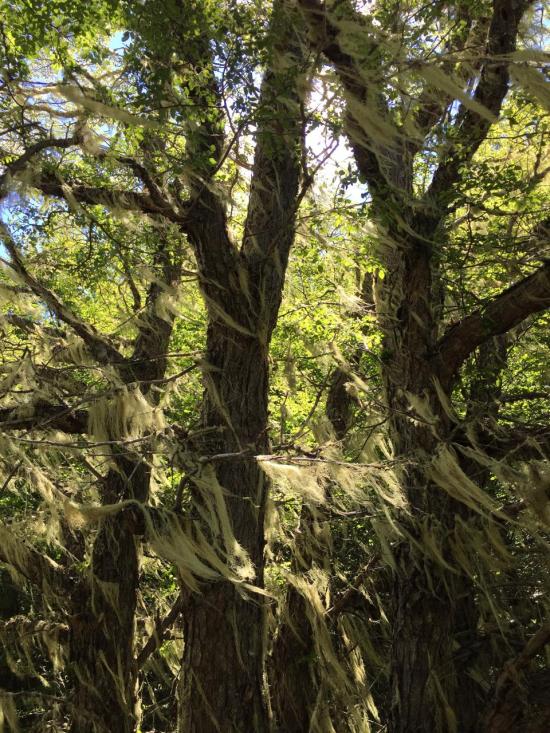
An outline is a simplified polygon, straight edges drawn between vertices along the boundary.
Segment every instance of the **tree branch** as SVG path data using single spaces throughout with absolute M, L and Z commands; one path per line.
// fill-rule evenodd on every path
M 491 19 L 486 17 L 474 20 L 472 16 L 473 7 L 467 2 L 460 0 L 456 4 L 456 11 L 455 26 L 451 30 L 444 47 L 444 54 L 441 70 L 446 74 L 450 75 L 454 72 L 458 72 L 458 77 L 465 76 L 461 71 L 461 64 L 456 62 L 456 56 L 467 47 L 469 57 L 486 44 L 486 39 Z M 412 152 L 419 151 L 429 132 L 442 121 L 445 112 L 453 101 L 453 95 L 431 84 L 426 84 L 422 90 L 416 103 L 414 113 L 414 124 L 419 133 L 419 140 L 410 141 L 409 146 Z M 482 63 L 481 53 L 475 69 L 470 68 L 468 76 L 478 71 Z
M 8 187 L 10 179 L 17 173 L 25 169 L 26 165 L 39 153 L 50 148 L 54 148 L 67 149 L 82 142 L 82 135 L 75 135 L 64 138 L 49 138 L 39 141 L 32 145 L 18 158 L 6 166 L 6 170 L 0 177 L 0 199 L 4 198 L 8 192 Z
M 520 323 L 530 315 L 543 311 L 550 307 L 550 263 L 549 261 L 531 275 L 515 284 L 492 299 L 481 309 L 471 314 L 450 328 L 437 344 L 435 360 L 439 379 L 444 388 L 448 389 L 461 365 L 476 348 L 491 338 L 505 333 Z
M 81 320 L 59 301 L 55 294 L 45 287 L 29 273 L 24 264 L 16 244 L 7 227 L 0 220 L 0 236 L 12 260 L 12 266 L 15 271 L 32 291 L 37 296 L 54 312 L 57 317 L 71 327 L 82 339 L 94 357 L 100 364 L 123 364 L 125 360 L 118 350 L 104 337 L 99 334 L 93 327 Z
M 488 456 L 497 460 L 508 459 L 515 459 L 520 461 L 533 460 L 539 460 L 550 453 L 550 428 L 546 425 L 527 425 L 513 428 L 496 424 L 489 426 L 480 422 L 475 425 L 473 433 L 467 432 L 461 428 L 453 434 L 453 442 L 459 447 L 467 449 L 472 446 L 479 448 Z
M 175 223 L 181 224 L 185 223 L 186 218 L 183 213 L 179 213 L 163 198 L 149 194 L 117 189 L 112 189 L 99 186 L 91 186 L 70 181 L 62 181 L 53 173 L 42 172 L 40 176 L 34 179 L 32 185 L 43 193 L 51 196 L 68 200 L 71 196 L 80 203 L 104 206 L 108 208 L 139 212 L 150 216 L 160 215 Z
M 61 329 L 44 325 L 27 317 L 12 313 L 8 313 L 6 314 L 0 315 L 0 321 L 4 321 L 9 324 L 28 333 L 39 330 L 48 335 L 54 338 L 64 338 L 67 334 Z M 23 289 L 25 293 L 31 293 L 30 289 Z
M 157 650 L 162 645 L 167 633 L 173 625 L 177 618 L 184 608 L 184 600 L 181 592 L 177 598 L 174 604 L 166 616 L 161 619 L 157 619 L 155 623 L 155 629 L 138 654 L 136 661 L 138 669 L 142 669 L 146 662 Z
M 45 429 L 58 430 L 70 434 L 81 434 L 87 431 L 88 414 L 86 410 L 74 409 L 64 404 L 56 405 L 43 402 L 38 402 L 34 404 L 0 409 L 0 431 Z M 25 414 L 27 407 L 33 410 L 30 414 Z
M 275 2 L 270 23 L 271 36 L 275 39 L 262 83 L 259 110 L 259 121 L 248 209 L 244 229 L 242 251 L 247 261 L 250 285 L 254 294 L 260 323 L 273 327 L 290 249 L 294 240 L 296 215 L 301 171 L 302 124 L 300 118 L 300 106 L 303 100 L 299 86 L 301 76 L 307 72 L 305 59 L 296 30 L 298 18 L 279 2 Z M 287 59 L 280 69 L 275 59 Z M 284 89 L 284 99 L 280 95 Z
M 342 49 L 339 39 L 339 30 L 337 24 L 329 17 L 325 3 L 318 0 L 298 0 L 298 4 L 306 20 L 315 46 L 332 64 L 344 88 L 347 98 L 347 134 L 359 171 L 374 191 L 383 191 L 387 185 L 387 178 L 394 180 L 398 176 L 386 173 L 380 159 L 385 158 L 385 167 L 393 168 L 392 161 L 392 151 L 383 146 L 364 130 L 361 122 L 353 111 L 354 107 L 366 105 L 369 94 L 369 90 L 362 74 L 353 57 Z M 377 113 L 383 117 L 387 126 L 393 126 L 387 107 L 379 95 L 376 99 Z M 365 27 L 365 44 L 364 55 L 372 57 L 376 55 L 378 44 L 374 39 L 370 38 Z M 345 11 L 347 16 L 351 16 L 356 24 L 364 24 L 365 19 L 354 11 L 350 4 L 346 4 Z M 340 4 L 339 11 L 344 7 Z
M 518 705 L 519 701 L 514 694 L 519 685 L 520 674 L 529 664 L 534 657 L 541 652 L 550 641 L 550 624 L 544 624 L 536 634 L 529 639 L 521 653 L 507 663 L 498 678 L 495 686 L 493 703 L 486 719 L 486 726 L 485 730 L 489 733 L 502 733 L 506 731 L 517 730 L 518 718 L 522 712 L 521 705 Z
M 355 601 L 359 593 L 359 589 L 367 580 L 373 568 L 373 566 L 379 559 L 378 553 L 371 556 L 366 564 L 353 580 L 350 586 L 336 596 L 332 605 L 327 611 L 327 616 L 331 617 L 335 619 L 341 614 L 345 612 L 350 605 Z M 366 598 L 362 597 L 363 604 L 366 605 L 367 601 Z
M 191 69 L 200 69 L 200 76 L 192 80 L 185 90 L 193 109 L 186 130 L 185 171 L 191 194 L 184 219 L 181 223 L 182 231 L 187 234 L 195 255 L 199 272 L 201 288 L 207 300 L 226 311 L 238 322 L 239 317 L 235 306 L 238 302 L 240 290 L 238 284 L 239 254 L 228 230 L 225 202 L 212 179 L 224 161 L 225 123 L 220 86 L 215 74 L 212 47 L 208 40 L 211 34 L 210 21 L 203 8 L 186 0 L 174 4 L 169 30 L 172 55 L 166 59 L 166 64 L 182 64 Z M 191 8 L 198 32 L 190 28 L 187 14 Z M 173 91 L 177 99 L 179 92 Z
M 68 577 L 60 566 L 47 556 L 26 545 L 23 541 L 13 535 L 11 531 L 4 525 L 0 523 L 0 561 L 14 568 L 32 583 L 41 588 L 46 585 L 56 592 L 65 594 L 67 589 Z
M 486 51 L 486 59 L 472 100 L 476 105 L 480 105 L 487 111 L 487 115 L 482 116 L 470 106 L 461 105 L 457 117 L 455 141 L 436 171 L 424 199 L 427 206 L 445 206 L 445 199 L 452 186 L 459 179 L 461 168 L 470 161 L 485 138 L 490 127 L 498 116 L 509 86 L 509 56 L 515 51 L 519 23 L 524 12 L 532 0 L 493 0 L 493 12 L 489 29 Z
M 136 177 L 139 178 L 148 190 L 151 201 L 147 203 L 158 207 L 159 212 L 168 219 L 175 222 L 180 223 L 184 217 L 167 198 L 160 187 L 155 180 L 153 174 L 142 164 L 134 158 L 127 156 L 115 157 L 116 161 L 130 168 Z
M 0 636 L 18 638 L 31 636 L 35 636 L 55 638 L 55 641 L 60 644 L 66 644 L 69 639 L 69 626 L 66 624 L 33 619 L 22 615 L 17 615 L 6 621 L 0 621 Z

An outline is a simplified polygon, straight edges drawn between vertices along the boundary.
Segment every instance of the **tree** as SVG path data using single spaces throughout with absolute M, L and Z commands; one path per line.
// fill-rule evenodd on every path
M 450 9 L 442 59 L 426 61 L 423 55 L 432 28 L 423 15 L 411 28 L 391 29 L 409 45 L 411 76 L 403 75 L 403 87 L 394 92 L 380 83 L 385 65 L 404 69 L 402 52 L 391 37 L 387 14 L 394 6 L 381 4 L 377 13 L 367 15 L 347 3 L 326 3 L 304 0 L 300 4 L 310 28 L 313 45 L 332 64 L 344 92 L 347 110 L 346 129 L 360 178 L 367 183 L 373 200 L 370 212 L 381 232 L 377 252 L 385 274 L 376 284 L 377 319 L 384 338 L 382 374 L 394 455 L 404 460 L 401 481 L 406 504 L 399 517 L 400 541 L 394 552 L 395 578 L 392 592 L 391 731 L 474 730 L 478 721 L 469 719 L 468 706 L 457 704 L 462 681 L 456 673 L 453 644 L 464 615 L 464 599 L 471 591 L 468 577 L 449 574 L 448 561 L 453 558 L 452 537 L 458 524 L 468 518 L 467 499 L 462 500 L 447 487 L 448 474 L 458 467 L 456 455 L 448 449 L 455 426 L 449 407 L 463 365 L 474 351 L 550 305 L 550 270 L 547 262 L 449 327 L 445 323 L 446 293 L 442 283 L 447 231 L 462 200 L 456 189 L 471 175 L 473 159 L 501 112 L 510 83 L 510 60 L 516 49 L 518 30 L 528 3 L 500 2 L 478 9 L 460 3 Z M 422 150 L 436 141 L 440 151 L 422 188 L 415 181 L 415 160 Z M 422 536 L 422 524 L 439 545 L 440 563 L 427 555 Z M 469 65 L 460 60 L 462 50 L 467 47 L 475 60 Z M 434 454 L 441 461 L 439 470 L 434 472 Z M 537 170 L 530 185 L 542 180 Z
M 548 714 L 534 703 L 519 705 L 506 660 L 536 689 L 534 667 L 547 640 L 541 588 L 548 435 L 544 413 L 550 269 L 541 253 L 548 231 L 545 157 L 548 129 L 534 6 L 520 0 L 434 5 L 275 0 L 272 5 L 178 1 L 52 3 L 5 3 L 1 105 L 2 319 L 0 558 L 18 587 L 25 613 L 8 612 L 0 627 L 6 665 L 0 676 L 12 694 L 19 673 L 23 695 L 2 694 L 3 714 L 13 729 L 17 713 L 29 729 L 101 733 L 108 730 L 252 731 L 501 730 Z M 344 136 L 355 163 L 337 172 Z M 521 600 L 509 589 L 515 582 L 529 589 Z M 515 651 L 496 643 L 498 632 Z
M 203 366 L 205 391 L 199 435 L 193 448 L 202 456 L 221 456 L 217 462 L 185 466 L 193 481 L 190 539 L 198 548 L 208 540 L 209 582 L 200 593 L 186 594 L 184 608 L 185 649 L 180 697 L 182 731 L 267 729 L 262 677 L 263 605 L 240 588 L 245 578 L 259 590 L 263 583 L 263 527 L 267 486 L 263 472 L 247 454 L 267 452 L 267 348 L 277 316 L 300 192 L 302 131 L 300 113 L 305 66 L 294 24 L 276 4 L 263 51 L 268 62 L 255 115 L 255 161 L 240 248 L 229 233 L 224 191 L 213 178 L 240 138 L 226 139 L 223 105 L 236 103 L 238 73 L 252 74 L 252 60 L 231 57 L 235 50 L 224 45 L 225 20 L 205 8 L 188 3 L 150 4 L 120 8 L 131 39 L 126 56 L 137 81 L 124 82 L 114 93 L 84 68 L 97 50 L 60 48 L 63 83 L 45 86 L 54 107 L 35 103 L 32 71 L 5 78 L 4 93 L 27 95 L 21 109 L 25 122 L 12 125 L 12 149 L 23 151 L 8 159 L 2 181 L 5 196 L 13 179 L 33 165 L 32 187 L 46 196 L 66 200 L 79 220 L 105 218 L 105 210 L 119 208 L 151 217 L 151 280 L 144 303 L 131 268 L 126 283 L 134 299 L 134 337 L 124 351 L 68 307 L 28 269 L 22 249 L 4 224 L 2 232 L 11 270 L 78 343 L 79 355 L 66 357 L 80 368 L 90 359 L 110 385 L 83 398 L 93 406 L 86 412 L 49 398 L 30 405 L 22 422 L 6 407 L 4 428 L 53 429 L 90 436 L 90 445 L 108 445 L 112 454 L 106 475 L 97 475 L 101 506 L 147 506 L 152 472 L 151 453 L 162 429 L 157 421 L 158 385 L 166 384 L 167 357 L 175 313 L 160 301 L 179 287 L 186 247 L 193 251 L 208 321 Z M 75 570 L 74 562 L 87 562 L 81 537 L 67 567 L 59 568 L 7 535 L 2 558 L 32 581 L 50 583 L 56 600 L 70 594 L 68 666 L 76 692 L 72 730 L 134 730 L 137 723 L 134 622 L 139 581 L 139 549 L 135 542 L 144 521 L 128 510 L 105 516 L 94 539 L 89 577 Z M 122 122 L 103 139 L 97 138 L 101 117 Z M 127 187 L 112 185 L 117 168 Z M 69 152 L 70 171 L 56 151 Z M 32 330 L 36 324 L 14 320 L 14 325 Z M 224 71 L 230 76 L 230 89 L 222 89 Z M 60 129 L 56 136 L 47 134 L 48 124 Z

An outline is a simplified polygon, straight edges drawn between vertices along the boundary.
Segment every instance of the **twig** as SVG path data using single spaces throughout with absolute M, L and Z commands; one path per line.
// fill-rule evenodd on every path
M 137 656 L 136 662 L 139 669 L 143 668 L 144 665 L 151 655 L 155 653 L 164 641 L 166 634 L 176 620 L 178 616 L 183 610 L 183 605 L 184 601 L 182 593 L 180 593 L 171 609 L 165 617 L 161 619 L 157 619 L 155 623 L 155 629 L 140 651 Z

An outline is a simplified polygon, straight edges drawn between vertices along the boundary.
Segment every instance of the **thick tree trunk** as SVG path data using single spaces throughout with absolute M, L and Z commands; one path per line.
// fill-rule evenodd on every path
M 439 443 L 450 436 L 434 385 L 434 361 L 438 359 L 440 380 L 450 396 L 452 378 L 472 349 L 455 336 L 451 343 L 455 351 L 442 360 L 436 351 L 440 303 L 434 285 L 438 269 L 439 236 L 454 195 L 453 187 L 487 135 L 491 121 L 465 105 L 458 111 L 456 125 L 425 195 L 415 201 L 413 186 L 413 159 L 420 147 L 415 142 L 399 144 L 404 128 L 398 129 L 392 110 L 364 75 L 365 60 L 342 44 L 341 17 L 334 7 L 312 0 L 299 0 L 315 41 L 335 68 L 348 98 L 347 131 L 358 169 L 368 183 L 373 200 L 371 211 L 383 229 L 377 252 L 386 276 L 378 285 L 377 316 L 385 340 L 381 360 L 395 459 L 403 459 L 402 488 L 407 507 L 397 519 L 403 531 L 395 549 L 397 565 L 393 596 L 392 703 L 390 733 L 451 731 L 457 728 L 450 710 L 456 707 L 456 678 L 451 651 L 458 620 L 466 616 L 452 607 L 451 574 L 441 562 L 432 562 L 423 550 L 419 523 L 432 521 L 441 539 L 443 558 L 451 557 L 446 539 L 453 527 L 456 502 L 430 483 L 422 470 Z M 508 58 L 515 50 L 519 22 L 528 4 L 520 0 L 494 0 L 488 27 L 486 57 L 496 61 L 482 63 L 473 99 L 498 116 L 509 85 Z M 377 111 L 396 132 L 389 146 L 366 127 L 355 109 L 365 104 L 377 106 Z M 483 342 L 493 316 L 477 314 L 463 321 L 460 335 L 475 346 Z M 441 122 L 448 101 L 439 108 L 418 110 L 416 120 L 424 135 Z M 378 39 L 365 31 L 365 48 L 371 50 L 371 70 L 378 74 Z M 414 405 L 424 402 L 438 421 L 432 428 L 423 423 L 422 415 L 415 415 Z M 518 322 L 516 304 L 519 293 L 515 290 L 509 317 L 494 333 L 502 333 Z M 503 302 L 495 306 L 497 318 Z M 461 35 L 458 48 L 465 43 Z M 468 340 L 468 329 L 474 333 Z
M 203 585 L 200 593 L 191 594 L 183 615 L 185 643 L 180 698 L 179 730 L 183 733 L 196 733 L 268 731 L 267 711 L 264 699 L 264 647 L 265 625 L 263 597 L 250 592 L 245 595 L 231 581 L 222 580 Z M 207 388 L 204 407 L 204 427 L 217 429 L 216 437 L 207 440 L 200 448 L 212 454 L 241 452 L 265 453 L 267 449 L 267 391 L 268 369 L 266 346 L 258 339 L 242 336 L 219 322 L 209 328 L 207 347 Z M 224 490 L 228 516 L 235 539 L 248 555 L 255 569 L 254 585 L 263 586 L 264 520 L 267 480 L 256 460 L 244 458 L 220 460 L 215 466 L 217 480 Z
M 452 724 L 453 697 L 454 687 L 452 657 L 452 614 L 446 590 L 441 583 L 431 588 L 425 570 L 416 568 L 417 559 L 408 547 L 403 547 L 398 557 L 399 571 L 395 579 L 393 595 L 391 672 L 392 707 L 390 725 L 391 733 L 420 733 L 457 730 Z
M 377 303 L 378 319 L 384 333 L 385 358 L 383 372 L 387 403 L 390 415 L 390 433 L 395 457 L 402 460 L 401 481 L 407 509 L 399 519 L 404 536 L 395 549 L 396 565 L 392 596 L 392 640 L 390 673 L 391 699 L 390 732 L 395 733 L 433 733 L 456 730 L 455 713 L 456 682 L 453 659 L 455 601 L 452 596 L 452 581 L 447 570 L 423 551 L 420 524 L 428 522 L 428 532 L 437 532 L 437 539 L 444 542 L 454 523 L 454 503 L 427 479 L 422 464 L 427 463 L 447 429 L 447 421 L 434 389 L 434 374 L 430 362 L 431 349 L 435 339 L 435 326 L 431 256 L 423 238 L 402 242 L 402 233 L 395 232 L 393 248 L 385 252 L 385 264 L 389 275 L 378 284 Z M 425 404 L 438 423 L 433 426 L 415 411 L 415 400 Z M 443 545 L 443 558 L 450 556 Z
M 236 542 L 246 551 L 256 572 L 252 582 L 262 588 L 264 561 L 264 519 L 268 480 L 252 456 L 268 450 L 268 348 L 279 310 L 290 248 L 293 242 L 301 171 L 302 133 L 299 114 L 301 98 L 298 89 L 298 74 L 305 71 L 295 24 L 296 18 L 284 2 L 275 1 L 270 22 L 272 48 L 261 89 L 253 175 L 241 247 L 237 247 L 229 235 L 224 202 L 211 187 L 202 185 L 204 170 L 199 178 L 188 227 L 188 236 L 194 248 L 209 316 L 204 374 L 206 386 L 203 408 L 204 428 L 212 430 L 198 448 L 203 455 L 249 452 L 249 456 L 220 459 L 212 463 L 225 497 L 228 521 Z M 263 596 L 251 592 L 244 596 L 237 585 L 225 580 L 202 585 L 201 593 L 192 595 L 183 614 L 185 640 L 178 723 L 180 733 L 265 733 L 269 725 L 264 686 L 265 628 Z M 197 160 L 210 157 L 215 149 L 221 160 L 224 123 L 221 114 L 202 125 L 207 137 L 196 142 Z M 216 542 L 205 502 L 197 495 L 198 529 Z M 222 110 L 222 99 L 213 81 L 212 94 Z M 203 63 L 211 57 L 207 43 L 201 51 Z
M 449 422 L 434 386 L 438 376 L 431 363 L 436 338 L 437 300 L 433 293 L 434 267 L 421 243 L 414 243 L 386 281 L 381 283 L 380 323 L 384 327 L 387 356 L 383 372 L 390 418 L 390 431 L 395 457 L 403 460 L 401 483 L 408 510 L 399 519 L 405 539 L 401 539 L 396 549 L 396 568 L 392 596 L 392 642 L 390 675 L 391 699 L 390 732 L 395 733 L 453 732 L 474 733 L 479 712 L 477 696 L 464 694 L 473 690 L 467 659 L 456 656 L 457 639 L 476 621 L 472 583 L 457 565 L 449 542 L 458 516 L 464 518 L 468 513 L 465 506 L 448 496 L 442 488 L 432 483 L 424 470 L 439 447 L 449 436 Z M 453 572 L 424 548 L 426 531 L 438 546 L 442 560 L 457 569 Z M 418 413 L 415 403 L 423 404 L 427 409 Z
M 445 543 L 452 530 L 457 516 L 464 520 L 472 520 L 472 510 L 448 497 L 439 487 L 430 484 L 419 470 L 406 474 L 404 488 L 415 518 L 431 517 L 442 544 L 443 557 L 457 569 L 453 574 L 440 565 L 428 562 L 412 545 L 401 547 L 394 592 L 395 611 L 392 666 L 393 712 L 391 730 L 401 733 L 419 731 L 459 731 L 463 733 L 475 733 L 480 730 L 480 717 L 484 707 L 482 690 L 470 675 L 475 655 L 466 653 L 457 646 L 462 639 L 475 637 L 477 622 L 475 595 L 472 579 L 463 574 Z M 506 356 L 501 344 L 492 344 L 481 349 L 478 377 L 471 386 L 471 411 L 489 415 L 495 408 L 495 397 L 498 393 L 498 378 Z M 415 426 L 399 417 L 396 410 L 394 444 L 400 446 L 403 457 L 415 455 L 422 459 L 437 447 L 436 439 L 429 428 Z M 437 441 L 446 440 L 445 418 L 431 386 L 434 376 L 429 374 L 419 383 L 406 386 L 418 399 L 427 399 L 437 419 Z M 473 461 L 462 459 L 460 468 L 479 486 L 484 487 L 490 474 Z M 413 373 L 422 378 L 422 371 L 419 366 Z M 415 528 L 412 523 L 408 529 L 415 537 Z M 402 404 L 396 408 L 405 411 L 406 405 Z
M 315 673 L 316 664 L 315 647 L 312 628 L 307 615 L 305 599 L 292 585 L 287 592 L 286 607 L 287 618 L 279 631 L 272 654 L 272 673 L 271 698 L 276 724 L 274 729 L 280 733 L 301 733 L 309 731 L 313 712 L 316 704 L 320 681 Z
M 448 572 L 421 549 L 422 539 L 414 517 L 428 521 L 428 532 L 437 532 L 437 539 L 443 538 L 445 530 L 440 529 L 447 526 L 451 529 L 450 515 L 442 503 L 441 511 L 430 519 L 433 508 L 427 510 L 426 493 L 442 491 L 424 481 L 424 477 L 411 470 L 404 484 L 408 493 L 413 519 L 402 518 L 401 529 L 413 538 L 414 542 L 402 541 L 395 552 L 396 566 L 392 595 L 391 622 L 392 639 L 390 669 L 391 711 L 389 730 L 394 733 L 456 732 L 456 681 L 453 652 L 456 606 L 452 593 L 453 579 Z

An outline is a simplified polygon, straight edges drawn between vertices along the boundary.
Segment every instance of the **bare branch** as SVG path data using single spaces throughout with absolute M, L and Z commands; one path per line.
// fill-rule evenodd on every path
M 337 595 L 332 605 L 327 611 L 327 615 L 335 619 L 341 614 L 344 613 L 357 597 L 360 587 L 365 584 L 373 570 L 373 565 L 378 562 L 379 558 L 378 554 L 374 554 L 369 559 L 367 563 L 364 567 L 358 574 L 352 582 L 350 586 Z M 366 606 L 366 598 L 363 597 L 363 602 Z
M 163 192 L 161 188 L 155 180 L 154 175 L 142 164 L 134 158 L 127 156 L 115 157 L 116 161 L 130 168 L 136 177 L 140 179 L 147 189 L 149 193 L 152 204 L 158 207 L 159 212 L 168 219 L 181 224 L 183 217 L 182 213 L 178 211 Z
M 0 321 L 4 321 L 15 327 L 20 329 L 26 332 L 41 331 L 46 334 L 55 338 L 63 338 L 67 335 L 63 330 L 42 324 L 27 317 L 12 313 L 8 313 L 4 315 L 0 315 Z M 26 293 L 30 293 L 31 289 L 19 289 Z

